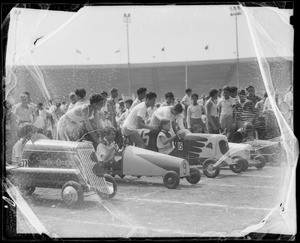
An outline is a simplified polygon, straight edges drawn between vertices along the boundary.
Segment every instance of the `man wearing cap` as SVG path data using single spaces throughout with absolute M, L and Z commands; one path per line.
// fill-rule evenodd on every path
M 109 113 L 110 113 L 107 119 L 111 121 L 111 124 L 116 128 L 117 128 L 116 117 L 117 112 L 116 105 L 116 100 L 118 96 L 118 89 L 116 88 L 112 88 L 110 92 L 110 96 L 107 100 L 107 105 Z

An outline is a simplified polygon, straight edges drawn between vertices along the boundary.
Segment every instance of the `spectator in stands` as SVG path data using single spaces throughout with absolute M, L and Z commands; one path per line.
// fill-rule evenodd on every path
M 75 93 L 76 92 L 72 92 L 69 94 L 69 98 L 71 102 L 68 107 L 67 111 L 68 111 L 73 108 L 74 108 L 75 104 L 77 101 L 77 97 Z
M 257 139 L 257 134 L 256 134 L 254 129 L 252 123 L 248 122 L 245 122 L 242 127 L 237 130 L 234 134 L 231 140 L 231 142 L 236 143 L 240 143 L 250 141 L 254 141 L 252 140 Z
M 157 95 L 155 93 L 149 92 L 151 93 L 146 94 L 145 101 L 137 105 L 132 109 L 131 109 L 129 114 L 125 120 L 122 127 L 122 132 L 132 140 L 139 147 L 145 148 L 146 144 L 145 143 L 140 135 L 137 130 L 138 129 L 144 128 L 152 130 L 157 128 L 157 126 L 155 126 L 144 124 L 147 119 L 148 114 L 147 113 L 147 108 L 153 106 L 154 106 L 156 99 Z
M 256 109 L 258 114 L 257 124 L 257 128 L 256 129 L 258 134 L 258 138 L 261 139 L 265 139 L 266 137 L 266 118 L 264 113 L 263 112 L 264 104 L 268 96 L 266 92 L 265 92 L 262 100 L 258 101 L 255 106 Z
M 173 93 L 171 92 L 167 92 L 165 95 L 165 101 L 159 106 L 169 106 L 174 105 L 175 98 Z
M 158 150 L 158 152 L 165 154 L 170 154 L 174 148 L 173 140 L 178 136 L 175 134 L 172 135 L 170 132 L 171 128 L 171 121 L 167 119 L 163 119 L 160 121 L 159 130 L 160 131 L 157 137 L 157 143 L 156 143 Z
M 143 102 L 144 99 L 146 95 L 147 89 L 143 87 L 142 87 L 138 89 L 137 92 L 138 97 L 134 100 L 130 110 L 131 111 L 134 107 L 142 102 Z
M 255 91 L 254 87 L 250 85 L 251 86 L 246 87 L 247 94 L 246 99 L 252 101 L 253 105 L 255 106 L 257 102 L 261 100 L 261 98 L 255 95 Z
M 234 119 L 233 114 L 236 103 L 234 99 L 230 97 L 230 87 L 228 86 L 224 86 L 222 90 L 223 96 L 218 101 L 218 112 L 220 119 L 220 124 L 222 132 L 227 132 L 227 136 L 230 137 L 234 131 L 233 122 L 234 124 Z
M 109 113 L 107 119 L 109 119 L 113 127 L 117 128 L 116 118 L 117 112 L 116 102 L 118 95 L 118 89 L 116 88 L 112 88 L 110 92 L 110 96 L 107 100 L 107 105 Z
M 185 130 L 185 128 L 183 122 L 183 117 L 182 115 L 183 109 L 182 105 L 177 103 L 178 104 L 176 104 L 172 106 L 165 106 L 158 108 L 153 114 L 150 123 L 151 126 L 159 126 L 162 119 L 167 119 L 171 121 L 172 129 L 170 130 L 171 134 L 177 134 L 179 130 Z
M 217 134 L 219 134 L 221 129 L 218 116 L 218 107 L 217 103 L 218 95 L 219 91 L 216 89 L 211 89 L 209 92 L 209 97 L 211 97 L 207 100 L 205 105 L 206 109 L 206 125 L 208 133 Z
M 197 131 L 199 132 L 199 129 L 197 125 L 201 126 L 200 133 L 202 133 L 206 132 L 206 127 L 204 123 L 203 124 L 202 116 L 206 114 L 205 108 L 197 102 L 199 97 L 197 93 L 193 93 L 191 96 L 192 100 L 192 104 L 188 106 L 187 113 L 187 128 L 193 133 L 197 132 L 195 131 L 195 127 L 197 127 Z
M 84 97 L 86 97 L 86 91 L 83 87 L 82 89 L 76 89 L 75 92 L 77 99 L 77 100 L 74 106 L 75 107 L 85 104 L 88 104 L 88 100 Z
M 57 128 L 58 138 L 59 140 L 74 141 L 78 141 L 82 139 L 87 132 L 91 137 L 91 139 L 95 148 L 95 144 L 98 144 L 98 136 L 97 132 L 92 132 L 95 130 L 100 131 L 102 127 L 100 126 L 99 119 L 97 111 L 103 106 L 105 101 L 103 97 L 99 94 L 90 95 L 89 104 L 84 104 L 76 107 L 70 110 L 60 118 Z

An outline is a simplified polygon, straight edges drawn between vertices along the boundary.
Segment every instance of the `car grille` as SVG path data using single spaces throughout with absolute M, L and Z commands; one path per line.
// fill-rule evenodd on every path
M 95 164 L 90 158 L 90 157 L 94 151 L 90 149 L 79 149 L 78 152 L 81 159 L 80 161 L 83 174 L 86 175 L 84 178 L 87 178 L 88 182 L 91 187 L 95 188 L 99 191 L 103 193 L 109 194 L 110 193 L 104 177 L 102 176 L 96 176 L 92 170 Z

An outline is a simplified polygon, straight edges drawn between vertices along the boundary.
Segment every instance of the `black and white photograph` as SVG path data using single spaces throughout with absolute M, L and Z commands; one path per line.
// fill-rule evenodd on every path
M 298 141 L 294 133 L 294 49 L 293 2 L 249 2 L 215 3 L 204 2 L 185 4 L 124 4 L 88 3 L 84 4 L 18 3 L 2 3 L 2 114 L 2 204 L 3 226 L 2 239 L 104 239 L 108 240 L 149 239 L 194 239 L 295 240 L 297 232 L 296 201 L 296 170 L 299 153 Z

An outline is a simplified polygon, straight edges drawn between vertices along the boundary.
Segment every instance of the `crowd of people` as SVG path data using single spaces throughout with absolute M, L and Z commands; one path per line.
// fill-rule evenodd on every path
M 242 142 L 249 138 L 270 139 L 280 136 L 280 130 L 267 93 L 262 97 L 257 96 L 253 85 L 240 90 L 236 87 L 225 86 L 221 89 L 211 89 L 208 94 L 201 96 L 188 87 L 182 99 L 176 99 L 172 92 L 166 92 L 165 101 L 161 103 L 157 102 L 157 95 L 153 92 L 147 92 L 146 88 L 142 87 L 137 90 L 137 96 L 135 100 L 118 98 L 118 88 L 112 88 L 109 93 L 105 91 L 99 94 L 93 94 L 87 99 L 85 89 L 77 89 L 69 94 L 69 102 L 64 101 L 55 104 L 50 100 L 46 103 L 33 104 L 29 92 L 25 92 L 20 95 L 20 103 L 13 105 L 6 103 L 7 111 L 6 116 L 7 124 L 6 136 L 14 146 L 12 160 L 18 160 L 22 146 L 28 134 L 24 135 L 24 124 L 30 124 L 36 127 L 35 133 L 43 134 L 43 138 L 71 141 L 80 141 L 87 140 L 92 142 L 99 160 L 109 160 L 114 156 L 115 146 L 115 137 L 124 134 L 138 146 L 145 149 L 146 145 L 138 130 L 143 128 L 157 131 L 157 147 L 159 152 L 169 154 L 174 147 L 173 142 L 175 138 L 183 133 L 205 133 L 226 135 L 229 142 Z M 283 99 L 275 99 L 288 124 L 293 127 L 293 90 L 292 85 L 287 91 Z

